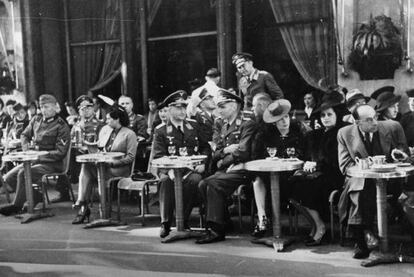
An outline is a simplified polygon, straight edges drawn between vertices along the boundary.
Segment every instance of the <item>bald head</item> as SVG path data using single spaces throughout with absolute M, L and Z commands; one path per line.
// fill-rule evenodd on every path
M 126 96 L 122 95 L 124 96 L 120 96 L 118 100 L 118 104 L 125 109 L 128 114 L 132 113 L 133 105 L 132 99 L 130 97 Z
M 377 131 L 378 127 L 377 117 L 376 112 L 370 105 L 365 104 L 357 107 L 353 113 L 353 115 L 360 130 L 364 132 L 368 132 L 373 133 Z
M 252 104 L 252 109 L 254 113 L 257 118 L 261 118 L 262 117 L 264 112 L 269 105 L 273 101 L 267 93 L 264 93 L 260 92 L 262 93 L 258 93 L 253 97 Z

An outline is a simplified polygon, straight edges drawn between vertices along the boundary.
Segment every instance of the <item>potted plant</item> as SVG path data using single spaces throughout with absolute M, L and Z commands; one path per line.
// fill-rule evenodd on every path
M 359 73 L 361 80 L 380 79 L 392 79 L 394 75 L 394 71 L 400 66 L 402 58 L 402 54 L 401 37 L 399 29 L 394 25 L 390 17 L 384 15 L 380 15 L 373 18 L 371 14 L 369 23 L 361 25 L 357 32 L 353 37 L 353 42 L 351 52 L 348 59 L 351 70 L 352 69 Z

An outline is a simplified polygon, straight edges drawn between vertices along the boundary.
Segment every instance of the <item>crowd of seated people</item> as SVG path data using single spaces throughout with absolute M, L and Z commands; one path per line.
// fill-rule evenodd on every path
M 100 151 L 125 153 L 121 159 L 106 163 L 105 182 L 114 177 L 129 177 L 134 160 L 141 165 L 144 161 L 136 158 L 143 149 L 138 148 L 141 142 L 152 143 L 152 156 L 156 158 L 172 155 L 204 155 L 208 157 L 205 163 L 183 172 L 184 228 L 190 229 L 190 217 L 193 207 L 202 206 L 206 217 L 206 233 L 195 242 L 202 244 L 225 241 L 229 221 L 228 199 L 241 184 L 252 186 L 257 214 L 257 221 L 250 235 L 260 238 L 271 232 L 269 175 L 248 171 L 243 167 L 245 162 L 272 157 L 284 159 L 299 159 L 304 161 L 303 169 L 281 173 L 279 178 L 282 207 L 290 203 L 309 221 L 311 227 L 305 245 L 316 246 L 321 244 L 326 232 L 325 221 L 328 214 L 328 197 L 333 190 L 341 191 L 339 206 L 340 220 L 347 225 L 347 233 L 356 243 L 354 258 L 360 259 L 368 257 L 372 248 L 378 245 L 373 227 L 376 213 L 374 180 L 349 177 L 346 170 L 356 165 L 356 159 L 385 154 L 387 162 L 403 161 L 412 163 L 414 144 L 414 90 L 407 91 L 410 112 L 399 116 L 401 96 L 394 94 L 394 87 L 389 86 L 378 89 L 369 97 L 358 89 L 331 88 L 320 97 L 314 92 L 305 92 L 303 118 L 295 118 L 302 106 L 294 108 L 274 82 L 269 80 L 267 88 L 258 81 L 274 77 L 253 67 L 251 55 L 240 53 L 233 57 L 234 64 L 244 80 L 244 99 L 232 91 L 219 88 L 216 83 L 198 88 L 190 95 L 182 90 L 175 91 L 158 104 L 152 99 L 148 100 L 149 112 L 145 116 L 133 113 L 133 98 L 122 96 L 111 103 L 101 102 L 100 98 L 81 95 L 73 104 L 66 103 L 69 115 L 66 122 L 59 114 L 60 109 L 54 96 L 47 94 L 41 95 L 37 104 L 33 102 L 30 113 L 19 103 L 6 102 L 7 111 L 3 111 L 4 103 L 0 101 L 0 122 L 6 138 L 21 139 L 22 149 L 30 148 L 48 151 L 32 168 L 32 176 L 35 183 L 43 174 L 61 171 L 69 146 L 75 144 L 75 155 Z M 165 238 L 171 231 L 175 206 L 173 170 L 159 169 L 160 238 Z M 78 164 L 71 167 L 73 177 L 79 176 L 79 189 L 74 208 L 80 208 L 72 224 L 80 224 L 89 220 L 90 186 L 96 183 L 97 173 L 94 164 Z M 4 184 L 16 192 L 14 202 L 0 206 L 0 214 L 11 215 L 21 211 L 25 204 L 24 175 L 22 166 L 18 166 L 3 174 Z M 407 219 L 414 227 L 414 180 L 408 177 L 408 181 L 393 181 L 395 205 L 401 205 Z M 220 72 L 210 69 L 207 76 L 219 80 Z M 63 187 L 59 190 L 62 200 L 68 200 L 67 190 Z M 41 198 L 36 191 L 33 200 L 38 203 Z M 249 82 L 254 82 L 254 90 L 249 90 Z M 375 102 L 375 107 L 368 105 L 368 101 Z

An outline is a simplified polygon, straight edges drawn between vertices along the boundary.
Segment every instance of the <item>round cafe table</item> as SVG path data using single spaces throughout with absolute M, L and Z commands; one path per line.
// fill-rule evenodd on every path
M 23 163 L 24 174 L 25 178 L 25 183 L 26 197 L 28 204 L 27 213 L 18 217 L 22 219 L 21 223 L 28 223 L 37 219 L 53 216 L 53 214 L 48 213 L 43 210 L 38 213 L 34 213 L 33 187 L 32 181 L 31 166 L 33 162 L 37 161 L 40 157 L 48 154 L 48 151 L 41 151 L 27 150 L 29 151 L 12 152 L 2 157 L 3 161 L 15 162 L 19 162 Z
M 193 170 L 194 167 L 203 163 L 207 156 L 203 155 L 195 155 L 197 156 L 175 157 L 167 156 L 152 160 L 152 166 L 156 168 L 163 169 L 172 169 L 174 172 L 174 180 L 175 202 L 176 230 L 172 230 L 169 235 L 162 239 L 161 242 L 165 243 L 183 239 L 200 237 L 204 233 L 184 229 L 184 220 L 183 197 L 183 187 L 182 182 L 183 178 L 182 174 L 184 169 L 189 169 Z
M 119 222 L 109 218 L 109 212 L 107 207 L 106 198 L 106 189 L 104 177 L 105 167 L 105 163 L 111 162 L 125 155 L 125 153 L 119 152 L 97 152 L 99 153 L 84 154 L 76 157 L 76 161 L 82 163 L 97 163 L 97 176 L 98 186 L 100 197 L 100 205 L 99 207 L 100 219 L 92 221 L 92 222 L 85 225 L 84 229 L 90 228 L 110 226 L 119 225 Z
M 370 179 L 375 179 L 376 189 L 377 220 L 378 228 L 378 233 L 380 241 L 380 253 L 374 254 L 374 258 L 361 263 L 362 266 L 373 266 L 379 264 L 399 262 L 409 262 L 414 263 L 413 258 L 397 254 L 392 254 L 388 253 L 389 249 L 388 229 L 386 208 L 387 206 L 387 195 L 386 191 L 388 179 L 399 178 L 405 178 L 414 174 L 414 166 L 406 166 L 402 167 L 397 164 L 395 168 L 387 171 L 380 171 L 372 169 L 360 169 L 356 166 L 350 167 L 347 171 L 347 175 L 351 177 Z
M 272 159 L 268 158 L 269 159 L 256 160 L 245 163 L 245 169 L 249 171 L 262 172 L 269 172 L 270 174 L 271 197 L 272 203 L 273 225 L 273 237 L 269 238 L 263 238 L 254 240 L 253 242 L 256 243 L 264 244 L 268 246 L 273 246 L 276 251 L 283 251 L 285 247 L 289 245 L 293 241 L 287 238 L 283 238 L 281 233 L 280 214 L 280 184 L 279 182 L 280 172 L 297 170 L 303 167 L 303 161 L 296 159 L 280 159 L 276 158 Z

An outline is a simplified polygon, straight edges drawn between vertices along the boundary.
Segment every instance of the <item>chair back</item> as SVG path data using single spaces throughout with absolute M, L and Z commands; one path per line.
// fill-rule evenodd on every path
M 61 173 L 66 174 L 67 174 L 69 170 L 70 166 L 71 154 L 72 147 L 72 143 L 70 140 L 69 144 L 69 148 L 64 159 L 63 160 L 63 165 L 64 171 Z

